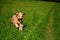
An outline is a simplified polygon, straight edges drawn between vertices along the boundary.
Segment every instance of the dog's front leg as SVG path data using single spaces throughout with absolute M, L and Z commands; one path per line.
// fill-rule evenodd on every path
M 17 27 L 19 27 L 19 25 L 17 24 L 14 25 Z
M 19 29 L 19 30 L 23 30 L 23 24 L 20 24 Z

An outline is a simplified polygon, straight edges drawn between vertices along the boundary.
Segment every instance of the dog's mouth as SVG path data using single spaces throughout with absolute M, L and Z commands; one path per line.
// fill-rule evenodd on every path
M 22 19 L 18 19 L 18 20 L 22 25 L 23 20 L 22 22 Z
M 22 19 L 18 19 L 18 21 L 22 21 Z

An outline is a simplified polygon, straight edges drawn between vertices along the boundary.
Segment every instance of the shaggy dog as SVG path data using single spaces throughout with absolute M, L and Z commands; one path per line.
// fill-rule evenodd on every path
M 15 26 L 19 28 L 19 30 L 23 30 L 23 21 L 22 21 L 24 14 L 23 12 L 17 12 L 16 14 L 12 16 L 11 21 Z

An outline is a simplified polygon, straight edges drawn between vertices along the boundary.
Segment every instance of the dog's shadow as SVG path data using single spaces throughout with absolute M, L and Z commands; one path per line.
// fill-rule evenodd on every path
M 24 24 L 24 28 L 25 27 L 28 25 Z
M 26 24 L 24 24 L 23 29 L 26 29 L 24 28 L 28 25 Z

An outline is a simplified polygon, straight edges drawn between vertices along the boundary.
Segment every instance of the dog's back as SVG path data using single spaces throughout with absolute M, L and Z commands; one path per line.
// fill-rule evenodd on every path
M 16 15 L 13 15 L 11 19 L 11 21 L 13 24 L 17 24 L 18 23 L 18 19 L 17 19 Z

